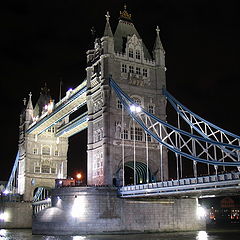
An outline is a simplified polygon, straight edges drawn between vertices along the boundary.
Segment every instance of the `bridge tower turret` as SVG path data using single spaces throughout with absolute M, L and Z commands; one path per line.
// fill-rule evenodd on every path
M 34 190 L 39 187 L 50 188 L 54 188 L 56 178 L 67 178 L 67 160 L 68 138 L 62 137 L 56 137 L 55 133 L 56 129 L 56 125 L 54 125 L 37 135 L 26 132 L 30 126 L 43 116 L 50 114 L 54 103 L 50 96 L 48 87 L 45 85 L 41 90 L 39 99 L 33 109 L 32 99 L 31 98 L 32 94 L 30 92 L 28 102 L 26 106 L 26 99 L 24 102 L 25 107 L 20 116 L 19 135 L 19 148 L 18 175 L 18 193 L 23 195 L 25 201 L 32 201 Z
M 127 11 L 125 6 L 124 10 L 120 12 L 120 18 L 115 32 L 113 35 L 109 21 L 110 17 L 108 12 L 106 16 L 106 23 L 103 37 L 95 39 L 94 48 L 87 51 L 87 99 L 89 120 L 88 125 L 88 184 L 104 185 L 121 184 L 123 172 L 125 177 L 125 184 L 133 183 L 133 162 L 135 158 L 136 183 L 151 182 L 157 180 L 163 180 L 168 178 L 168 166 L 167 151 L 147 135 L 122 109 L 122 105 L 108 84 L 110 75 L 126 93 L 136 101 L 139 105 L 163 120 L 166 120 L 166 103 L 161 89 L 166 86 L 165 71 L 164 51 L 159 35 L 159 30 L 157 27 L 157 35 L 152 57 L 135 27 L 132 21 L 131 16 Z M 148 150 L 148 164 L 146 164 L 146 153 Z M 135 139 L 135 151 L 133 148 L 134 137 Z M 149 145 L 146 148 L 146 139 Z M 124 141 L 124 154 L 122 150 Z

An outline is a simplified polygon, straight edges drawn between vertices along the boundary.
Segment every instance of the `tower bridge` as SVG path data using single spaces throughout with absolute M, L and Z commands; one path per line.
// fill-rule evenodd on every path
M 19 149 L 6 191 L 23 195 L 24 201 L 32 201 L 35 189 L 53 188 L 51 203 L 49 199 L 34 203 L 34 233 L 41 233 L 51 231 L 70 233 L 75 232 L 94 232 L 128 230 L 173 230 L 173 226 L 166 223 L 166 218 L 173 220 L 170 210 L 175 212 L 178 229 L 184 230 L 197 229 L 204 222 L 197 220 L 194 212 L 197 207 L 194 197 L 212 194 L 235 194 L 239 191 L 240 137 L 216 126 L 192 112 L 175 99 L 166 89 L 165 62 L 165 52 L 160 39 L 159 28 L 156 28 L 156 37 L 152 55 L 148 50 L 133 23 L 130 15 L 125 8 L 121 13 L 114 35 L 110 25 L 110 16 L 107 12 L 105 29 L 102 37 L 96 39 L 93 49 L 87 51 L 86 79 L 74 89 L 68 91 L 65 97 L 55 104 L 49 95 L 47 89 L 43 88 L 38 101 L 33 108 L 31 93 L 20 117 Z M 87 186 L 67 188 L 60 184 L 67 176 L 67 162 L 68 138 L 88 128 L 87 149 Z M 177 127 L 166 122 L 166 103 L 171 104 L 177 115 Z M 176 179 L 169 179 L 168 169 L 173 167 L 168 158 L 168 151 L 174 152 Z M 192 162 L 192 177 L 184 178 L 184 164 L 187 160 Z M 87 111 L 69 122 L 69 115 L 87 105 Z M 69 206 L 82 213 L 75 222 L 68 214 Z M 139 210 L 146 220 L 136 221 L 130 226 L 127 220 L 135 217 Z M 161 214 L 164 208 L 169 214 L 162 217 L 160 222 L 156 220 Z M 206 170 L 204 177 L 198 175 L 199 168 Z M 64 227 L 64 222 L 60 218 L 69 220 L 69 227 Z M 148 211 L 151 207 L 154 211 L 147 221 Z M 157 205 L 149 200 L 156 196 Z M 172 198 L 172 200 L 158 200 L 165 197 Z M 97 218 L 102 226 L 95 225 Z M 187 214 L 191 207 L 193 212 Z M 55 179 L 58 184 L 55 190 Z M 40 195 L 38 190 L 36 196 Z M 179 219 L 184 219 L 182 223 Z

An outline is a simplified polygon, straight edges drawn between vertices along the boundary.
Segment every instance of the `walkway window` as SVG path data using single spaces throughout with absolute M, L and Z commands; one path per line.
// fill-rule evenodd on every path
M 56 168 L 51 167 L 53 168 L 51 168 L 51 173 L 54 174 L 56 173 Z
M 50 147 L 46 146 L 45 145 L 42 149 L 42 155 L 49 156 L 50 154 Z
M 36 148 L 33 149 L 33 154 L 36 155 L 37 155 L 38 151 L 38 149 Z

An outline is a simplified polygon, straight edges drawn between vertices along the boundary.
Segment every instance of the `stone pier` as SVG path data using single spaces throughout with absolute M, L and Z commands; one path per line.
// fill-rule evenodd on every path
M 136 199 L 122 199 L 118 197 L 116 188 L 100 187 L 67 187 L 65 188 L 54 189 L 52 197 L 52 207 L 43 210 L 33 217 L 33 234 L 67 235 L 82 234 L 98 234 L 122 232 L 152 232 L 175 231 L 185 231 L 200 230 L 205 228 L 205 221 L 202 219 L 198 219 L 196 214 L 197 204 L 196 199 Z

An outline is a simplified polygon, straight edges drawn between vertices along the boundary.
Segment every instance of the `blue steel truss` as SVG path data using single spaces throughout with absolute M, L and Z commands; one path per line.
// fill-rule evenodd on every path
M 131 111 L 131 106 L 135 106 L 140 108 L 117 84 L 113 79 L 110 79 L 110 85 L 113 89 L 120 100 L 122 104 L 131 117 L 143 128 L 146 134 L 148 134 L 159 143 L 161 144 L 176 154 L 196 162 L 218 166 L 233 166 L 240 167 L 239 154 L 240 146 L 213 140 L 209 138 L 192 134 L 183 130 L 177 128 L 167 123 L 148 112 L 142 108 L 140 111 Z

